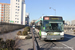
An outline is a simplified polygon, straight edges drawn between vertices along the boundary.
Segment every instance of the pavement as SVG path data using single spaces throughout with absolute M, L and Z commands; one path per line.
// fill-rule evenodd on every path
M 31 32 L 30 34 L 28 34 L 32 37 L 29 39 L 28 39 L 20 40 L 22 39 L 17 39 L 16 47 L 21 49 L 22 50 L 32 50 L 33 49 L 32 36 Z M 19 31 L 23 31 L 25 29 L 18 29 L 20 30 L 15 30 L 15 31 L 3 34 L 0 35 L 0 39 L 2 37 L 4 40 L 9 39 L 16 39 L 17 32 Z

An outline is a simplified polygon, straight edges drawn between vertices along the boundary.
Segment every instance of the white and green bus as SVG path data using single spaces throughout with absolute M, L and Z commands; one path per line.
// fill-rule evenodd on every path
M 62 17 L 60 16 L 44 16 L 42 17 L 35 22 L 35 30 L 39 35 L 39 39 L 44 40 L 63 40 L 64 38 L 64 22 Z

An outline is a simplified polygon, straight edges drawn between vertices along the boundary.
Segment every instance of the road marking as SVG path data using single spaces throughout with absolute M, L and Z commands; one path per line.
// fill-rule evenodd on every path
M 63 43 L 59 42 L 61 44 L 67 47 L 68 48 L 70 48 L 71 50 L 75 50 L 71 47 L 70 47 L 67 45 Z
M 63 36 L 70 39 L 74 37 Z

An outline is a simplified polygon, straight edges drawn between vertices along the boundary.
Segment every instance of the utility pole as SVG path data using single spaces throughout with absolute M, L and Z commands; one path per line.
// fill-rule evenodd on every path
M 55 11 L 55 16 L 56 14 L 56 9 L 55 9 L 51 7 L 48 9 L 52 9 L 51 8 Z

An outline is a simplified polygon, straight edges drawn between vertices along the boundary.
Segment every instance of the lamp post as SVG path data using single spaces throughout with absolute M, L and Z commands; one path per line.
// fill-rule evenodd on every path
M 55 9 L 51 7 L 48 9 L 52 9 L 51 8 L 55 11 L 55 16 L 56 14 L 56 9 Z

